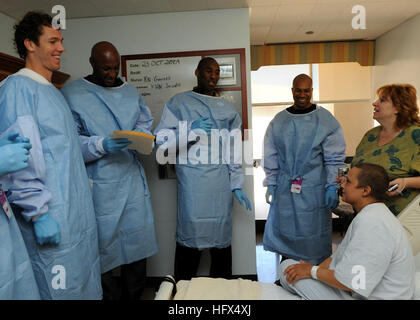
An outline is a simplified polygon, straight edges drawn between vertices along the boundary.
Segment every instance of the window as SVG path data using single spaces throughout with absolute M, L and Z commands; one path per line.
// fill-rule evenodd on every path
M 319 97 L 319 92 L 318 69 L 317 65 L 307 65 L 295 65 L 273 66 L 260 67 L 257 71 L 251 71 L 251 87 L 252 101 L 253 105 L 260 104 L 271 103 L 290 104 L 293 100 L 291 89 L 294 77 L 302 73 L 310 75 L 314 75 L 313 85 L 314 89 L 313 98 L 318 101 Z

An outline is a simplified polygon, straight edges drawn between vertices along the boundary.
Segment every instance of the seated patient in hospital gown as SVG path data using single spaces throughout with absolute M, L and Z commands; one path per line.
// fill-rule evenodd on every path
M 280 266 L 280 283 L 286 289 L 306 299 L 384 299 L 388 300 L 401 299 L 412 299 L 414 293 L 415 273 L 415 265 L 411 247 L 405 231 L 397 219 L 382 202 L 388 187 L 389 180 L 386 171 L 380 166 L 367 163 L 361 163 L 352 168 L 347 177 L 343 178 L 342 184 L 343 190 L 343 200 L 352 205 L 358 213 L 352 222 L 342 242 L 333 255 L 318 266 L 314 266 L 304 261 L 285 260 Z

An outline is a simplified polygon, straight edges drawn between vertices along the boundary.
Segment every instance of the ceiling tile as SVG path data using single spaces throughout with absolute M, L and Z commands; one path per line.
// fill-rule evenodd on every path
M 265 44 L 265 40 L 268 34 L 270 28 L 268 27 L 251 27 L 250 30 L 250 38 L 251 42 L 255 45 L 261 45 Z
M 266 44 L 281 43 L 293 42 L 292 41 L 293 37 L 298 28 L 294 27 L 292 28 L 276 27 L 272 27 L 269 32 L 266 38 Z
M 265 26 L 269 27 L 273 23 L 277 13 L 278 9 L 278 8 L 273 6 L 271 10 L 267 10 L 263 7 L 255 7 L 251 9 L 250 18 L 250 26 L 252 27 Z

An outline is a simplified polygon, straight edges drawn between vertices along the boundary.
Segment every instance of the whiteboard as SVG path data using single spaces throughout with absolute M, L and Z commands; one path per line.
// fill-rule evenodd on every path
M 192 56 L 188 57 L 176 57 L 148 59 L 127 60 L 126 65 L 126 80 L 131 84 L 137 88 L 143 97 L 154 118 L 154 123 L 157 124 L 161 117 L 164 105 L 171 97 L 180 92 L 190 90 L 195 86 L 197 81 L 194 73 L 201 56 Z
M 243 123 L 243 128 L 247 129 L 247 110 L 245 68 L 245 49 L 225 49 L 221 50 L 198 51 L 167 53 L 128 55 L 121 56 L 122 66 L 122 74 L 126 81 L 136 87 L 144 99 L 154 118 L 153 130 L 160 121 L 165 103 L 176 94 L 185 91 L 192 90 L 197 84 L 197 79 L 195 75 L 195 71 L 200 60 L 206 56 L 210 56 L 216 59 L 221 67 L 222 72 L 217 87 L 221 95 L 226 97 L 234 106 L 242 117 Z

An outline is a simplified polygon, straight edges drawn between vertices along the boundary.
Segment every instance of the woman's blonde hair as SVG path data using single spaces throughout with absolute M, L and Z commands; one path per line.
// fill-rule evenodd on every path
M 380 87 L 377 91 L 377 96 L 384 96 L 389 98 L 398 112 L 395 125 L 400 129 L 408 127 L 412 125 L 420 125 L 419 110 L 417 103 L 416 91 L 415 87 L 409 84 L 393 84 Z

